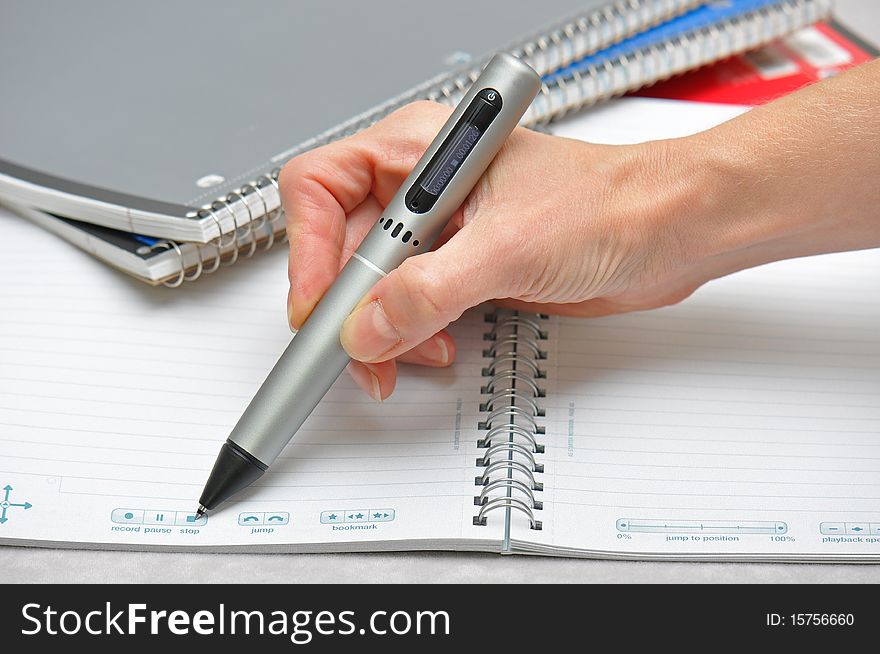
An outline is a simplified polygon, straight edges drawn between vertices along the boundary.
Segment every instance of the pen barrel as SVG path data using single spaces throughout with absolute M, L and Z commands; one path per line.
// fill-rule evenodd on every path
M 376 282 L 396 268 L 407 258 L 431 249 L 443 229 L 477 183 L 519 121 L 540 88 L 540 77 L 529 67 L 510 55 L 500 54 L 492 59 L 426 151 L 345 267 L 284 352 L 230 435 L 228 439 L 267 466 L 271 464 L 318 404 L 350 360 L 340 343 L 340 329 L 345 319 Z
M 230 434 L 229 439 L 267 466 L 271 464 L 312 412 L 351 360 L 340 343 L 340 327 L 359 301 L 382 276 L 356 258 L 352 258 L 288 346 Z

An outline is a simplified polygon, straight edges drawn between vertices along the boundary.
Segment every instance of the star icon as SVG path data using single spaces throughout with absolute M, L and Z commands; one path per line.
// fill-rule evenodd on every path
M 377 519 L 382 517 L 382 514 L 380 513 L 375 513 L 374 512 L 373 517 Z
M 354 516 L 358 519 L 362 519 L 364 517 L 362 513 L 359 513 Z
M 327 517 L 331 520 L 336 520 L 338 516 L 335 514 L 331 514 Z

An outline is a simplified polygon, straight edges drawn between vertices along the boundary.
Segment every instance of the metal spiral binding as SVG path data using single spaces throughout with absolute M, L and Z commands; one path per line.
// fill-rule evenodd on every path
M 768 6 L 680 36 L 669 42 L 654 45 L 571 73 L 544 85 L 521 123 L 538 128 L 569 113 L 737 53 L 763 46 L 773 40 L 824 18 L 831 12 L 832 0 L 786 0 L 782 5 Z M 152 247 L 176 250 L 181 262 L 181 273 L 164 285 L 174 287 L 215 271 L 222 265 L 232 265 L 240 256 L 251 257 L 261 243 L 268 250 L 284 233 L 280 202 L 273 210 L 264 192 L 271 186 L 277 194 L 279 167 L 271 172 L 208 204 L 187 217 L 211 218 L 218 226 L 218 237 L 210 243 L 213 255 L 198 247 L 198 264 L 186 268 L 179 248 L 169 241 L 161 241 Z M 562 68 L 637 32 L 665 21 L 696 6 L 700 0 L 617 0 L 603 8 L 573 19 L 509 51 L 543 73 Z M 474 67 L 442 82 L 407 93 L 314 138 L 289 151 L 288 159 L 305 151 L 353 134 L 371 125 L 407 103 L 421 98 L 455 106 L 479 74 L 480 68 Z M 221 219 L 232 217 L 233 229 L 224 233 Z M 240 225 L 235 212 L 239 205 L 248 218 Z M 250 205 L 255 199 L 262 208 L 262 212 L 254 212 Z
M 592 63 L 583 70 L 574 70 L 567 75 L 542 86 L 537 97 L 523 119 L 523 124 L 538 124 L 556 120 L 567 114 L 727 57 L 737 53 L 757 48 L 827 16 L 831 9 L 831 0 L 786 0 L 782 5 L 767 5 L 748 13 L 733 17 L 719 24 L 710 25 L 679 36 L 662 44 L 656 44 L 605 61 L 598 65 Z
M 559 68 L 646 28 L 659 24 L 696 6 L 703 0 L 615 0 L 606 7 L 574 18 L 540 36 L 508 49 L 511 54 L 523 58 L 539 72 L 550 72 L 548 65 Z M 284 158 L 289 159 L 305 151 L 351 135 L 368 127 L 404 105 L 417 100 L 431 100 L 453 106 L 462 98 L 481 72 L 483 61 L 464 71 L 458 70 L 442 81 L 423 86 L 393 99 L 288 151 Z
M 532 529 L 540 530 L 543 526 L 536 513 L 544 508 L 538 495 L 544 488 L 537 475 L 545 471 L 540 459 L 545 450 L 539 439 L 545 430 L 538 420 L 546 414 L 539 402 L 546 394 L 537 381 L 547 376 L 537 363 L 548 357 L 540 344 L 549 337 L 541 324 L 547 316 L 522 314 L 518 312 L 499 311 L 485 317 L 493 326 L 483 337 L 492 344 L 482 352 L 492 362 L 482 371 L 487 380 L 480 392 L 487 397 L 479 406 L 485 417 L 477 425 L 485 433 L 476 443 L 482 451 L 475 464 L 481 472 L 475 477 L 475 484 L 480 489 L 473 499 L 478 509 L 473 519 L 474 525 L 483 526 L 488 524 L 488 514 L 499 509 L 515 510 L 526 515 Z
M 260 246 L 264 250 L 270 249 L 284 234 L 283 212 L 279 202 L 275 208 L 270 208 L 270 202 L 266 195 L 267 188 L 272 188 L 277 196 L 279 195 L 278 178 L 280 167 L 265 175 L 245 184 L 238 189 L 192 213 L 187 217 L 211 219 L 217 228 L 218 236 L 207 244 L 195 246 L 198 261 L 193 265 L 187 265 L 181 247 L 173 241 L 163 240 L 151 246 L 151 250 L 163 249 L 175 251 L 179 261 L 180 269 L 173 279 L 163 282 L 166 287 L 174 288 L 216 271 L 222 266 L 232 265 L 242 258 L 251 258 Z M 231 217 L 233 228 L 224 232 L 222 219 Z M 237 209 L 246 214 L 247 218 L 239 223 Z M 251 203 L 256 203 L 261 210 L 253 210 Z
M 178 245 L 172 241 L 162 240 L 148 247 L 150 251 L 173 249 L 177 254 L 180 265 L 180 269 L 177 276 L 171 280 L 166 280 L 163 284 L 170 288 L 176 288 L 184 283 L 186 275 L 186 271 L 183 260 L 183 255 Z M 201 274 L 201 268 L 197 271 Z
M 664 22 L 698 5 L 701 0 L 616 0 L 601 8 L 569 20 L 545 33 L 509 50 L 511 54 L 526 61 L 541 75 L 562 68 L 584 57 L 643 30 Z M 480 68 L 475 67 L 452 79 L 440 84 L 428 92 L 427 99 L 454 106 L 460 101 L 469 86 L 479 76 Z
M 268 250 L 283 233 L 282 211 L 279 202 L 274 209 L 264 193 L 271 185 L 277 194 L 279 167 L 244 186 L 203 206 L 187 217 L 212 219 L 218 229 L 218 236 L 205 247 L 197 245 L 198 263 L 187 267 L 179 247 L 171 241 L 162 241 L 152 247 L 175 250 L 180 260 L 181 270 L 174 279 L 165 282 L 166 286 L 175 287 L 214 272 L 221 266 L 233 265 L 240 257 L 248 258 L 254 254 L 261 243 Z M 606 7 L 575 18 L 511 50 L 514 55 L 524 58 L 541 73 L 562 67 L 637 31 L 662 22 L 696 5 L 699 0 L 616 0 Z M 458 72 L 443 82 L 425 86 L 393 99 L 378 107 L 316 137 L 289 151 L 285 158 L 291 158 L 305 151 L 351 135 L 373 124 L 405 104 L 420 99 L 429 99 L 455 105 L 480 73 L 480 67 L 474 67 L 464 73 Z M 223 218 L 232 221 L 232 229 L 224 232 Z M 255 211 L 250 205 L 255 199 L 263 211 Z M 248 217 L 239 222 L 238 209 Z

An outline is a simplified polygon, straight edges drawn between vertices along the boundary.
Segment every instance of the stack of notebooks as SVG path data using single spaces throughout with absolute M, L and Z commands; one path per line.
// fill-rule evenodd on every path
M 257 8 L 239 3 L 131 6 L 97 1 L 75 6 L 57 0 L 50 7 L 20 3 L 6 11 L 0 30 L 0 57 L 24 63 L 0 69 L 0 86 L 6 91 L 0 112 L 0 201 L 104 261 L 147 282 L 175 287 L 271 247 L 285 233 L 276 178 L 283 164 L 298 153 L 362 129 L 405 103 L 424 98 L 455 105 L 492 53 L 504 50 L 524 59 L 544 76 L 544 88 L 523 121 L 530 126 L 768 43 L 827 16 L 831 0 L 729 0 L 707 3 L 696 0 L 555 0 L 509 7 L 506 3 L 451 0 L 441 13 L 394 2 L 367 5 L 351 0 L 323 3 L 261 2 Z

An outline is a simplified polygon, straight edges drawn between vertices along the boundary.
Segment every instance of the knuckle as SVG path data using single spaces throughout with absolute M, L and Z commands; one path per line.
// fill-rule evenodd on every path
M 284 165 L 279 173 L 278 182 L 278 191 L 281 204 L 285 211 L 286 221 L 289 226 L 294 217 L 294 213 L 291 209 L 293 200 L 295 196 L 294 188 L 298 174 L 295 168 L 295 160 L 291 160 Z
M 309 215 L 309 211 L 319 209 L 323 206 L 322 200 L 325 192 L 321 179 L 329 165 L 319 151 L 301 155 L 287 163 L 282 169 L 279 175 L 279 191 L 282 204 L 285 210 L 288 224 L 304 221 Z
M 296 174 L 295 168 L 297 164 L 298 158 L 293 158 L 285 163 L 280 172 L 278 178 L 279 190 L 282 196 L 286 196 L 294 181 Z
M 304 160 L 305 155 L 301 155 L 286 163 L 280 171 L 278 181 L 280 201 L 284 210 L 288 227 L 299 220 L 302 216 L 302 212 L 298 211 L 296 205 L 308 197 L 305 191 L 307 186 L 305 176 L 308 169 L 308 162 Z
M 304 177 L 312 165 L 312 161 L 315 155 L 320 150 L 315 150 L 303 153 L 287 161 L 281 169 L 278 179 L 279 190 L 282 200 L 289 200 L 293 198 L 303 184 Z
M 439 275 L 424 266 L 417 256 L 405 261 L 400 268 L 399 282 L 407 302 L 414 310 L 416 316 L 431 317 L 445 325 L 455 319 L 454 310 L 450 305 L 450 300 L 455 296 L 452 292 L 452 285 L 447 276 Z

